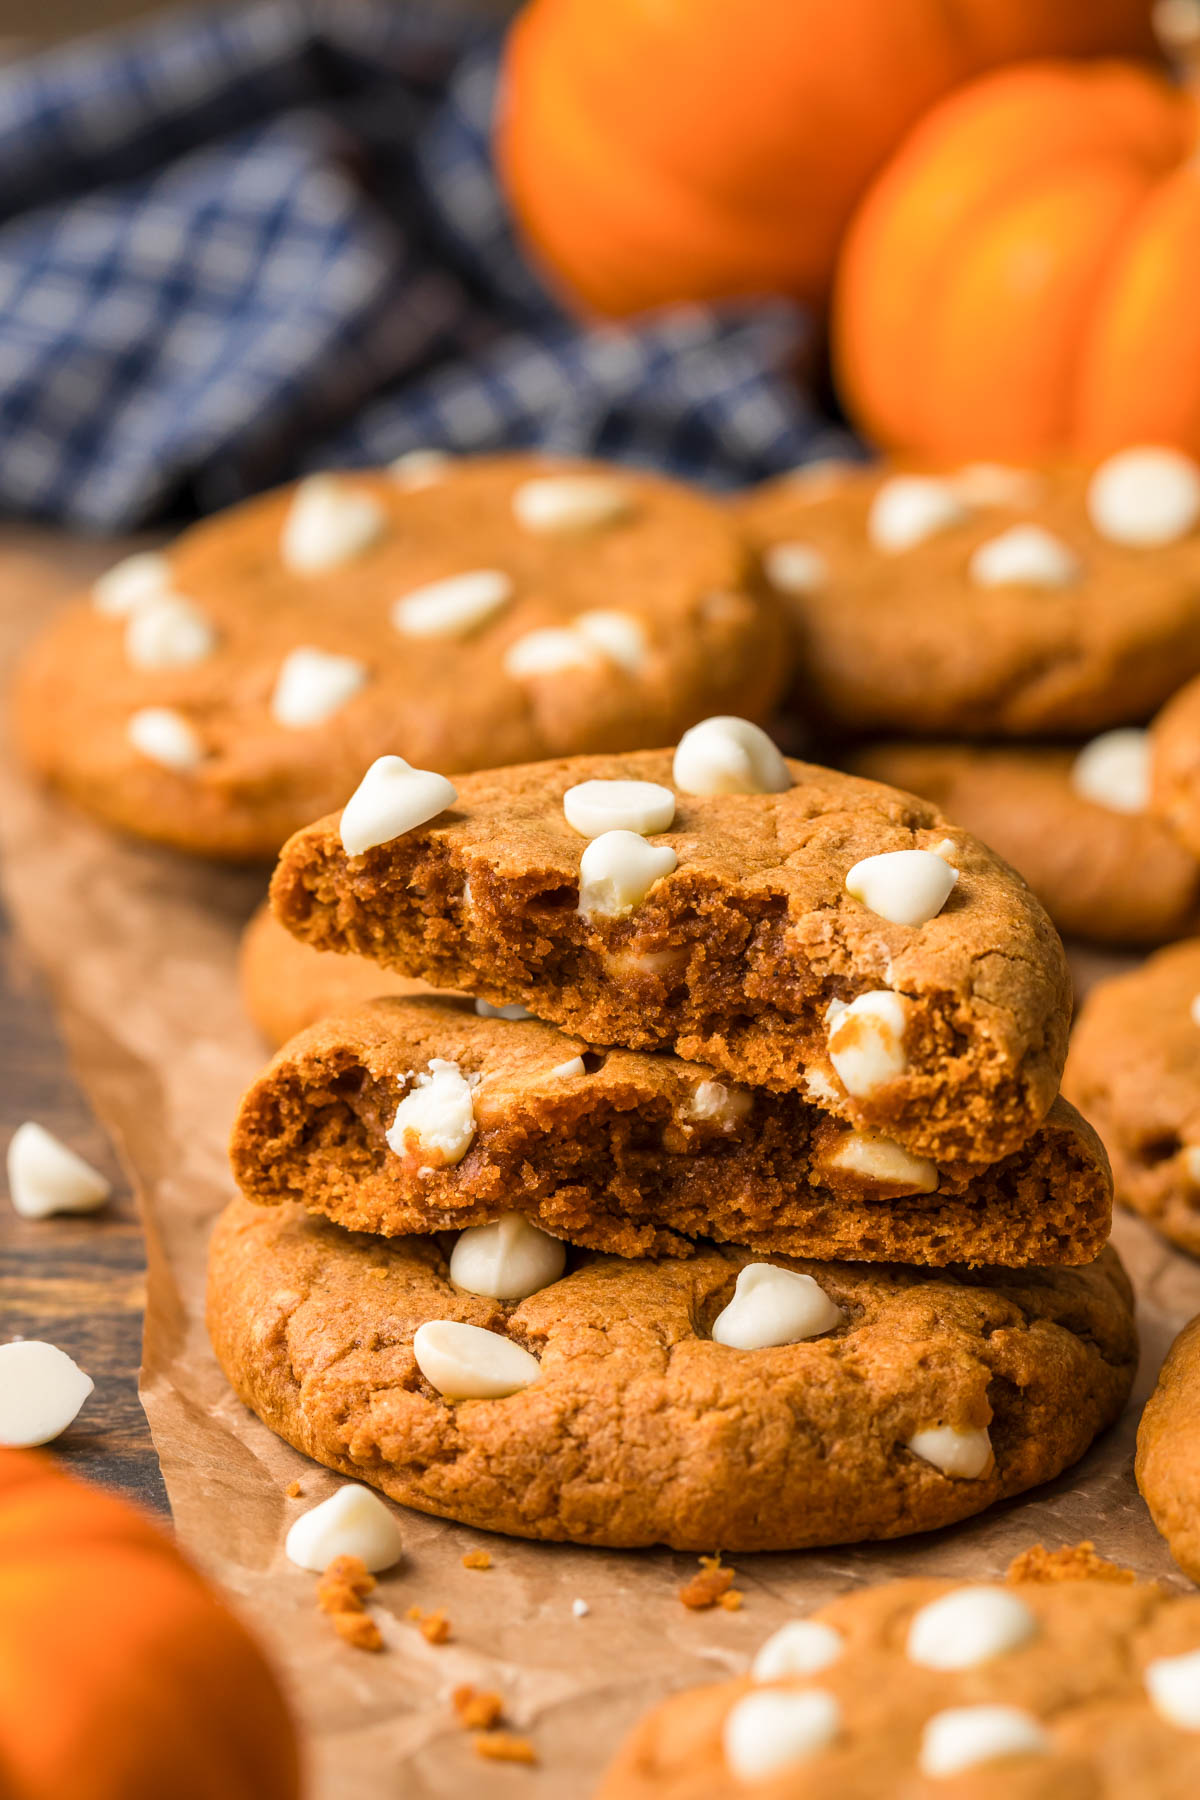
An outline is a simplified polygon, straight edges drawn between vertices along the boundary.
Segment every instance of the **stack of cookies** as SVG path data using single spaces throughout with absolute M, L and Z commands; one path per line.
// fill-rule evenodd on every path
M 1176 451 L 1145 447 L 1123 450 L 1092 470 L 1063 464 L 1034 470 L 975 464 L 955 471 L 888 468 L 801 470 L 750 495 L 738 508 L 769 583 L 788 606 L 796 629 L 800 663 L 792 703 L 857 771 L 924 795 L 989 843 L 1024 873 L 1064 933 L 1108 944 L 1156 944 L 1182 936 L 1200 925 L 1200 682 L 1169 707 L 1149 734 L 1145 723 L 1200 669 L 1200 467 Z
M 313 951 L 368 959 L 410 987 L 316 1023 L 284 1047 L 244 1098 L 232 1141 L 240 1197 L 218 1223 L 211 1258 L 209 1321 L 216 1352 L 237 1392 L 278 1434 L 319 1460 L 421 1510 L 526 1537 L 706 1550 L 798 1547 L 898 1535 L 949 1523 L 1059 1473 L 1122 1408 L 1136 1359 L 1130 1288 L 1107 1239 L 1111 1177 L 1098 1139 L 1058 1094 L 1070 994 L 1062 946 L 1021 878 L 928 804 L 874 783 L 786 759 L 746 720 L 716 716 L 686 732 L 674 751 L 568 757 L 449 780 L 388 755 L 374 762 L 344 811 L 299 831 L 284 848 L 271 890 L 277 921 Z

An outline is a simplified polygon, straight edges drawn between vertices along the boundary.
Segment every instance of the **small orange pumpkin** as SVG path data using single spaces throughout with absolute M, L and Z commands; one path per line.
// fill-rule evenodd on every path
M 26 1800 L 295 1800 L 299 1787 L 297 1745 L 283 1696 L 258 1647 L 162 1532 L 129 1505 L 66 1476 L 48 1457 L 4 1449 L 0 1453 L 0 1788 Z
M 883 446 L 937 458 L 970 455 L 1028 458 L 1069 447 L 1090 457 L 1132 442 L 1166 443 L 1200 456 L 1200 160 L 1196 160 L 1198 111 L 1187 92 L 1138 65 L 1045 63 L 1016 67 L 982 79 L 944 101 L 919 124 L 865 198 L 848 233 L 834 304 L 834 352 L 839 391 L 855 423 Z
M 858 196 L 907 128 L 939 96 L 968 78 L 1018 58 L 1040 55 L 1153 54 L 1148 0 L 787 0 L 530 0 L 508 35 L 496 145 L 499 167 L 520 223 L 550 272 L 584 310 L 620 317 L 670 301 L 776 291 L 822 306 L 826 302 L 839 240 Z

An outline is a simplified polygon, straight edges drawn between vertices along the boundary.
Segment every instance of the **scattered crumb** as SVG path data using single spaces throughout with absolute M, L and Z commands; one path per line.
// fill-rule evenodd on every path
M 503 1712 L 503 1701 L 500 1695 L 492 1691 L 478 1690 L 468 1684 L 455 1688 L 452 1694 L 452 1702 L 462 1728 L 472 1731 L 490 1731 L 501 1719 Z
M 1128 1584 L 1138 1580 L 1135 1572 L 1120 1566 L 1098 1555 L 1091 1540 L 1051 1552 L 1039 1543 L 1018 1555 L 1010 1565 L 1005 1578 L 1010 1582 L 1032 1582 L 1049 1583 L 1072 1580 L 1089 1579 Z
M 735 1577 L 735 1569 L 723 1566 L 719 1551 L 715 1556 L 699 1558 L 701 1569 L 679 1592 L 679 1598 L 683 1605 L 692 1610 L 707 1610 L 718 1604 L 734 1609 L 741 1605 L 741 1594 L 729 1599 Z
M 734 1588 L 730 1588 L 719 1596 L 718 1604 L 724 1610 L 732 1612 L 740 1610 L 743 1604 L 744 1596 L 742 1592 Z
M 422 1636 L 432 1645 L 442 1645 L 451 1638 L 451 1623 L 442 1610 L 437 1609 L 426 1614 L 418 1607 L 414 1605 L 407 1610 L 406 1617 L 418 1625 Z
M 591 1609 L 587 1601 L 581 1598 L 576 1598 L 572 1603 L 572 1613 L 577 1618 L 583 1618 L 589 1615 Z
M 482 1549 L 473 1549 L 464 1554 L 462 1558 L 462 1567 L 471 1570 L 489 1570 L 492 1565 L 492 1559 L 490 1553 Z
M 368 1651 L 380 1651 L 383 1647 L 383 1640 L 377 1624 L 364 1610 L 336 1612 L 331 1614 L 331 1622 L 336 1632 L 341 1639 L 355 1648 Z
M 298 1480 L 294 1480 L 288 1484 L 285 1490 L 286 1497 L 293 1499 L 301 1497 L 303 1492 L 302 1486 Z
M 339 1556 L 330 1563 L 318 1581 L 317 1602 L 320 1610 L 330 1614 L 363 1611 L 363 1602 L 377 1585 L 375 1577 L 368 1573 L 361 1558 L 350 1556 Z
M 380 1264 L 372 1267 L 370 1272 L 373 1278 L 380 1279 L 386 1279 L 388 1272 L 386 1264 Z
M 535 1749 L 528 1739 L 503 1731 L 474 1736 L 473 1745 L 476 1754 L 484 1759 L 536 1766 L 539 1760 Z

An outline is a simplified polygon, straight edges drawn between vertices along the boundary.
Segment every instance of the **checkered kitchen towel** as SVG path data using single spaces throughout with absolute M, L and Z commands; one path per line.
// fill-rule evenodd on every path
M 128 529 L 181 511 L 208 510 L 311 468 L 383 461 L 418 445 L 469 451 L 531 445 L 661 466 L 719 486 L 758 478 L 843 445 L 791 378 L 807 323 L 788 302 L 671 309 L 627 326 L 584 329 L 557 305 L 517 247 L 489 156 L 499 53 L 494 33 L 447 9 L 409 0 L 272 0 L 265 4 L 184 13 L 44 54 L 0 71 L 0 510 L 99 530 Z

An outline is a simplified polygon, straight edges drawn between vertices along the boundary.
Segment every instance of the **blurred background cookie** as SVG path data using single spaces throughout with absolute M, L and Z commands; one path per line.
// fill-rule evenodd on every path
M 1137 1483 L 1159 1531 L 1163 1534 L 1177 1563 L 1192 1580 L 1200 1583 L 1200 1317 L 1192 1321 L 1175 1340 L 1161 1369 L 1154 1392 L 1146 1403 L 1138 1429 L 1136 1467 Z

